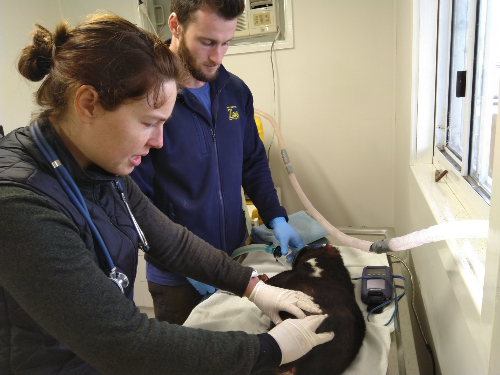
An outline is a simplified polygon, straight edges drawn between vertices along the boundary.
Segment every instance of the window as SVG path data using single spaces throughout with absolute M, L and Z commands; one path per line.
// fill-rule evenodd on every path
M 438 68 L 436 105 L 436 121 L 435 144 L 437 148 L 472 187 L 489 203 L 491 192 L 496 117 L 498 112 L 498 99 L 500 76 L 500 27 L 500 2 L 496 0 L 448 0 L 440 2 L 439 17 Z

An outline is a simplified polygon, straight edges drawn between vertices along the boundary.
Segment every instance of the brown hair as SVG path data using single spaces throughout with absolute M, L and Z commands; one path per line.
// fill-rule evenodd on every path
M 220 17 L 226 20 L 231 20 L 236 18 L 242 14 L 245 8 L 244 0 L 171 0 L 171 12 L 176 13 L 178 19 L 180 24 L 186 27 L 195 20 L 194 13 L 201 8 L 209 9 Z
M 181 80 L 181 69 L 177 59 L 160 39 L 148 31 L 140 28 L 126 20 L 114 15 L 93 15 L 71 30 L 65 22 L 58 25 L 53 34 L 39 24 L 35 25 L 32 44 L 23 49 L 17 68 L 23 76 L 32 81 L 39 81 L 46 77 L 36 94 L 36 100 L 42 109 L 38 117 L 52 116 L 57 117 L 65 114 L 68 101 L 72 91 L 82 85 L 90 85 L 97 91 L 101 105 L 105 110 L 112 111 L 124 103 L 144 98 L 151 92 L 155 108 L 161 105 L 159 94 L 163 83 L 173 80 L 177 81 Z

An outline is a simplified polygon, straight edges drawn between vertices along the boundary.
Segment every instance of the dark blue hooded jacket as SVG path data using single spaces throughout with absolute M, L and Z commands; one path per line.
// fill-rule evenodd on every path
M 130 175 L 152 202 L 174 222 L 184 226 L 215 247 L 230 254 L 244 243 L 246 232 L 246 225 L 241 196 L 241 186 L 256 206 L 263 221 L 267 224 L 276 217 L 281 216 L 287 218 L 286 211 L 279 203 L 270 172 L 264 147 L 259 137 L 254 119 L 253 96 L 244 82 L 221 66 L 217 79 L 210 83 L 211 117 L 203 106 L 189 90 L 184 89 L 178 93 L 172 116 L 163 126 L 164 146 L 160 149 L 151 149 L 149 155 L 143 158 L 141 163 Z M 188 283 L 185 278 L 170 272 L 146 256 L 147 260 L 157 268 L 163 270 L 163 282 L 153 281 L 168 285 L 178 285 Z

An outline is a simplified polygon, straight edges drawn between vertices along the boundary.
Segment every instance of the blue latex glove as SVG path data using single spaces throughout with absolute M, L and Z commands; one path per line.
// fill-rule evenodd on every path
M 187 278 L 187 279 L 195 288 L 200 294 L 204 296 L 207 294 L 211 294 L 215 292 L 216 290 L 216 288 L 212 286 L 199 282 L 193 279 Z
M 275 217 L 268 225 L 274 230 L 274 235 L 280 243 L 282 254 L 287 255 L 289 247 L 293 250 L 294 249 L 298 250 L 305 246 L 303 239 L 297 231 L 287 223 L 285 217 Z

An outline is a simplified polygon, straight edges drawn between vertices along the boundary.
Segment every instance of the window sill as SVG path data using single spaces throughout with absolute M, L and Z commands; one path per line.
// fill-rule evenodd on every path
M 487 239 L 455 239 L 444 241 L 437 245 L 438 253 L 445 269 L 455 294 L 463 309 L 464 314 L 478 318 L 481 312 L 485 269 L 485 261 L 487 245 Z M 437 224 L 461 220 L 488 220 L 489 207 L 483 200 L 484 206 L 475 204 L 475 197 L 466 191 L 458 193 L 450 188 L 455 182 L 456 175 L 450 170 L 446 176 L 436 183 L 434 179 L 436 168 L 433 164 L 419 164 L 411 168 L 420 189 L 432 213 Z M 437 164 L 438 168 L 442 169 L 442 165 Z M 473 193 L 478 194 L 471 189 Z
M 437 148 L 435 148 L 434 153 L 433 162 L 436 168 L 441 170 L 448 169 L 448 174 L 443 179 L 450 187 L 466 210 L 471 215 L 473 219 L 477 219 L 488 220 L 489 216 L 489 205 L 460 174 L 457 170 Z

